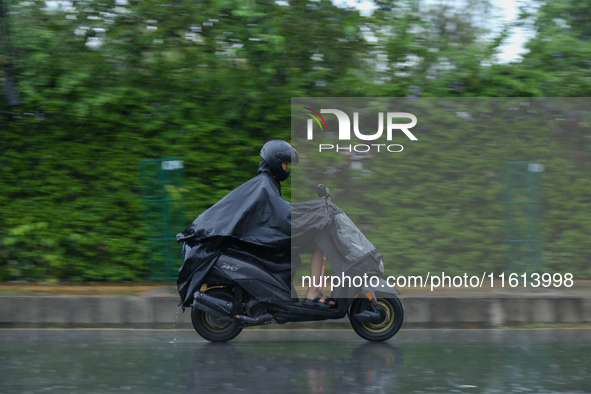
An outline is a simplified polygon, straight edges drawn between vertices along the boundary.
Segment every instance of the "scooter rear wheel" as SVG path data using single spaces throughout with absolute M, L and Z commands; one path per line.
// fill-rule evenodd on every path
M 205 339 L 212 342 L 226 342 L 236 337 L 242 330 L 238 323 L 234 320 L 228 320 L 194 308 L 192 308 L 191 317 L 192 323 L 194 328 L 199 335 Z M 227 301 L 234 302 L 235 298 L 231 292 L 225 289 L 219 288 L 214 288 L 204 292 L 213 297 L 219 298 Z
M 384 341 L 389 339 L 395 335 L 401 327 L 403 322 L 404 314 L 402 303 L 397 297 L 392 298 L 377 298 L 375 307 L 379 312 L 383 311 L 384 319 L 378 323 L 360 323 L 353 315 L 361 312 L 370 309 L 370 303 L 367 299 L 359 298 L 354 300 L 350 310 L 349 318 L 352 326 L 356 333 L 363 338 L 370 341 Z

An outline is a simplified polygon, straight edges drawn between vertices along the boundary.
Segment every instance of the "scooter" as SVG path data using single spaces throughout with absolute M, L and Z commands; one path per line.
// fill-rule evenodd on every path
M 214 342 L 226 342 L 236 337 L 244 328 L 268 324 L 284 324 L 290 322 L 301 322 L 318 321 L 348 317 L 355 332 L 364 339 L 371 341 L 384 341 L 394 336 L 400 330 L 404 317 L 403 306 L 399 298 L 400 292 L 394 287 L 390 287 L 383 278 L 356 286 L 334 288 L 331 297 L 336 299 L 336 305 L 332 307 L 324 307 L 303 305 L 298 298 L 292 298 L 293 284 L 289 285 L 276 274 L 265 267 L 264 263 L 254 255 L 247 251 L 228 248 L 220 256 L 204 278 L 204 287 L 194 293 L 191 314 L 192 324 L 199 335 L 205 339 Z M 318 195 L 328 204 L 330 197 L 330 189 L 321 184 L 317 188 Z M 384 267 L 380 261 L 381 273 Z

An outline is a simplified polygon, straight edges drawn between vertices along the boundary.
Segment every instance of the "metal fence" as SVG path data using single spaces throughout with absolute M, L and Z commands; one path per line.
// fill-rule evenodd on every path
M 185 179 L 183 160 L 176 158 L 163 158 L 142 160 L 141 165 L 141 186 L 144 205 L 144 222 L 147 236 L 148 252 L 148 278 L 156 280 L 170 280 L 178 278 L 178 269 L 183 260 L 181 254 L 179 245 L 177 245 L 175 236 L 187 223 L 184 213 L 182 195 Z
M 507 271 L 519 273 L 524 272 L 530 273 L 539 272 L 541 265 L 541 252 L 542 248 L 541 229 L 542 205 L 542 193 L 541 186 L 544 167 L 541 163 L 533 162 L 505 162 L 503 171 L 505 190 L 504 196 L 506 235 L 505 240 L 508 245 Z

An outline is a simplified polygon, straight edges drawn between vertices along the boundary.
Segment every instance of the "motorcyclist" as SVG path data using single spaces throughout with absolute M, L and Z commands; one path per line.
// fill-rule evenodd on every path
M 287 142 L 280 140 L 271 140 L 265 144 L 261 150 L 260 155 L 280 181 L 286 180 L 290 174 L 290 164 L 297 165 L 299 161 L 299 156 L 296 150 L 291 147 Z M 314 287 L 310 286 L 307 291 L 303 305 L 326 307 L 331 307 L 336 305 L 334 300 L 330 299 L 322 294 L 319 287 Z M 312 254 L 310 270 L 311 284 L 317 283 L 321 283 L 321 271 L 324 252 L 317 246 L 313 254 Z

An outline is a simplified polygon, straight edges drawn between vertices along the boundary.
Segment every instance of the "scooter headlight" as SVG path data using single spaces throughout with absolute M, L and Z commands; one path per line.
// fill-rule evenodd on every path
M 380 260 L 379 267 L 378 265 L 378 269 L 382 275 L 383 273 L 384 275 L 384 269 L 383 260 Z

